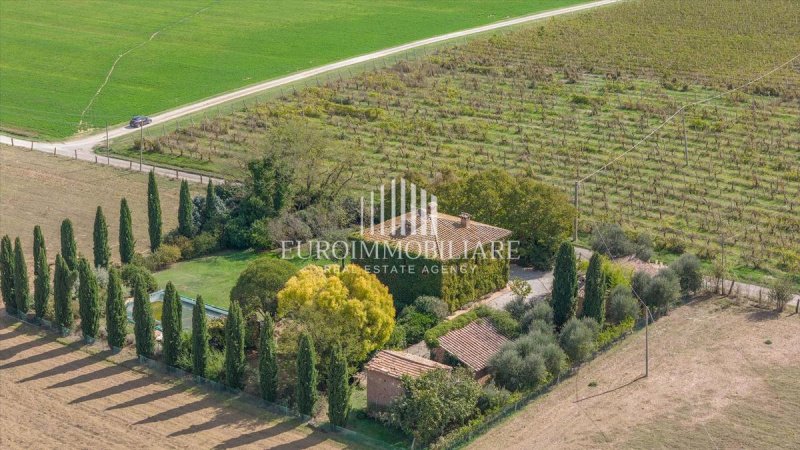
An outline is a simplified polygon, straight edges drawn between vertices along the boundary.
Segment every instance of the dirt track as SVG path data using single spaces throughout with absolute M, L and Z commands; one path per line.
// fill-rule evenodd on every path
M 51 337 L 41 337 L 5 318 L 0 318 L 0 448 L 233 448 L 273 448 L 288 449 L 345 447 L 325 433 L 314 431 L 297 421 L 275 416 L 255 407 L 231 400 L 227 395 L 191 391 L 183 384 L 170 384 L 168 379 L 139 373 L 53 341 Z

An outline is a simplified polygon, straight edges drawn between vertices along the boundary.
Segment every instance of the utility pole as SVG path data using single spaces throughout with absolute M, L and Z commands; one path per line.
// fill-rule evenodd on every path
M 687 136 L 685 122 L 685 110 L 681 115 L 682 124 L 683 140 L 685 156 L 685 163 L 687 167 L 689 164 L 688 145 L 687 140 Z
M 107 120 L 105 125 L 106 137 L 106 142 L 107 160 L 110 156 L 110 151 L 109 138 L 108 123 Z
M 578 238 L 578 223 L 579 201 L 579 195 L 580 181 L 576 181 L 575 184 L 574 199 L 575 215 L 573 227 L 573 242 L 577 242 Z
M 140 154 L 139 169 L 141 173 L 142 168 L 143 152 L 144 143 L 143 132 L 143 128 L 144 126 L 143 123 L 140 127 Z

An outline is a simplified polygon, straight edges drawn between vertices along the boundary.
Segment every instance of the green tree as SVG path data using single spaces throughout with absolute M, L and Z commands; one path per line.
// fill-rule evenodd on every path
M 596 348 L 596 343 L 597 331 L 599 327 L 597 323 L 591 318 L 578 319 L 573 317 L 564 325 L 559 336 L 559 342 L 562 348 L 573 363 L 580 363 L 586 360 Z
M 571 243 L 565 241 L 561 245 L 557 254 L 554 272 L 554 276 L 552 296 L 552 304 L 554 312 L 554 325 L 558 329 L 576 314 L 576 298 L 578 287 L 576 262 L 574 249 Z
M 73 314 L 71 306 L 72 290 L 77 277 L 77 273 L 70 269 L 65 260 L 60 254 L 57 254 L 55 263 L 54 284 L 53 290 L 54 295 L 55 323 L 62 328 L 63 334 L 73 326 Z
M 162 311 L 162 317 L 161 321 L 163 337 L 163 362 L 169 366 L 175 366 L 180 355 L 181 338 L 182 324 L 181 320 L 182 314 L 182 307 L 179 295 L 171 281 L 166 284 L 164 293 Z
M 150 240 L 150 248 L 153 253 L 161 244 L 162 238 L 162 215 L 158 188 L 154 170 L 151 170 L 149 174 L 148 185 L 148 228 Z
M 682 295 L 687 296 L 692 294 L 700 290 L 703 283 L 703 277 L 700 260 L 697 257 L 688 253 L 682 255 L 669 266 L 679 277 L 679 282 Z
M 298 410 L 301 414 L 308 416 L 312 415 L 317 399 L 317 371 L 316 367 L 317 359 L 313 340 L 309 334 L 304 332 L 300 335 L 296 364 L 297 375 L 296 394 L 296 399 Z
M 192 312 L 192 351 L 193 371 L 194 375 L 201 377 L 205 377 L 208 357 L 209 343 L 206 312 L 204 303 L 202 296 L 198 296 Z
M 244 324 L 241 309 L 237 302 L 232 302 L 227 316 L 225 327 L 225 366 L 226 384 L 233 388 L 241 389 L 245 386 L 243 380 L 246 366 L 244 342 Z
M 16 312 L 21 315 L 26 315 L 30 307 L 30 290 L 28 276 L 28 268 L 24 256 L 20 239 L 16 237 L 14 247 L 14 292 Z
M 99 205 L 96 210 L 93 233 L 93 242 L 94 264 L 95 267 L 99 267 L 108 268 L 110 261 L 110 250 L 108 242 L 108 228 L 102 208 Z
M 128 264 L 133 260 L 135 249 L 135 242 L 133 234 L 131 212 L 128 206 L 127 200 L 124 197 L 121 201 L 120 206 L 119 247 L 120 257 L 122 264 Z
M 605 285 L 606 286 L 602 269 L 602 257 L 597 251 L 591 257 L 587 271 L 582 316 L 595 319 L 602 328 L 605 319 L 606 305 Z
M 99 288 L 95 274 L 89 262 L 84 258 L 80 258 L 78 265 L 78 272 L 80 281 L 78 290 L 79 306 L 79 313 L 81 320 L 81 327 L 82 333 L 86 342 L 93 342 L 97 336 L 99 327 L 100 313 L 98 298 L 99 292 Z
M 150 358 L 153 356 L 155 347 L 154 328 L 154 321 L 151 306 L 144 281 L 141 277 L 137 277 L 133 286 L 134 296 L 133 313 L 136 350 L 137 355 Z
M 107 291 L 106 310 L 106 321 L 107 339 L 109 346 L 113 349 L 122 348 L 125 343 L 127 320 L 127 314 L 123 298 L 123 291 L 120 274 L 118 268 L 112 267 L 109 272 L 109 278 Z
M 38 274 L 37 273 L 38 267 L 40 267 L 40 263 L 39 261 L 42 257 L 42 251 L 45 247 L 45 242 L 43 234 L 40 225 L 35 225 L 33 233 L 33 239 L 34 275 Z
M 670 305 L 678 299 L 680 292 L 680 283 L 678 275 L 668 267 L 660 271 L 655 277 L 653 277 L 645 290 L 643 300 L 646 305 L 652 308 L 656 308 L 668 312 Z
M 35 269 L 34 290 L 34 309 L 35 317 L 40 320 L 44 317 L 46 312 L 48 299 L 50 294 L 50 269 L 47 261 L 46 250 L 43 237 L 40 241 L 40 246 L 38 252 L 33 253 L 39 257 L 35 257 L 38 265 Z
M 0 244 L 0 289 L 7 312 L 14 313 L 16 309 L 16 298 L 14 292 L 14 254 L 9 236 L 4 235 Z
M 180 234 L 186 237 L 193 237 L 193 204 L 189 188 L 188 180 L 182 180 L 181 182 L 179 203 L 178 216 L 178 230 Z
M 77 268 L 77 245 L 75 241 L 73 227 L 70 219 L 63 219 L 61 226 L 61 231 L 60 235 L 61 239 L 61 254 L 64 260 L 71 271 L 75 271 Z
M 297 272 L 297 268 L 286 260 L 270 258 L 260 258 L 250 263 L 240 275 L 230 293 L 230 301 L 239 303 L 242 309 L 243 316 L 248 320 L 269 315 L 274 317 L 277 312 L 277 295 L 291 277 Z
M 259 351 L 259 381 L 262 399 L 274 403 L 277 399 L 278 375 L 276 346 L 274 334 L 274 322 L 268 314 L 264 319 L 264 325 L 261 331 Z
M 350 408 L 350 399 L 351 389 L 349 383 L 349 379 L 347 361 L 339 345 L 335 345 L 331 355 L 327 381 L 328 393 L 328 416 L 331 424 L 341 427 L 346 426 Z
M 217 217 L 216 216 L 215 193 L 213 184 L 211 179 L 209 179 L 203 212 L 203 230 L 211 230 L 215 226 Z

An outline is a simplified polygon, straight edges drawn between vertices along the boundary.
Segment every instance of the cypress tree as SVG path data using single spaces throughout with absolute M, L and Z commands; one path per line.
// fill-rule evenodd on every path
M 226 322 L 225 329 L 225 370 L 226 384 L 231 387 L 239 389 L 243 388 L 243 378 L 246 366 L 244 346 L 244 340 L 243 319 L 240 306 L 237 301 L 232 301 Z
M 162 318 L 161 322 L 163 337 L 163 349 L 162 354 L 164 363 L 170 366 L 175 366 L 180 355 L 182 323 L 181 321 L 182 307 L 179 296 L 171 280 L 165 287 L 162 311 Z
M 160 246 L 162 241 L 162 219 L 159 193 L 154 171 L 150 170 L 148 182 L 148 228 L 150 240 L 150 248 L 153 253 Z
M 46 312 L 48 299 L 50 294 L 50 269 L 47 261 L 45 244 L 43 239 L 41 239 L 39 251 L 33 253 L 36 255 L 38 252 L 37 263 L 39 265 L 35 268 L 34 291 L 34 309 L 35 317 L 39 320 L 43 318 Z
M 206 377 L 206 371 L 209 343 L 206 313 L 204 302 L 202 296 L 198 296 L 192 314 L 192 347 L 193 373 L 197 376 L 202 377 Z
M 189 189 L 189 185 L 187 180 L 182 180 L 181 182 L 179 203 L 178 218 L 178 230 L 180 234 L 186 237 L 192 237 L 193 233 L 193 204 Z
M 11 314 L 15 313 L 16 309 L 16 298 L 14 292 L 14 255 L 9 236 L 5 234 L 0 242 L 0 289 L 7 312 Z
M 112 267 L 109 272 L 109 278 L 107 291 L 106 310 L 106 321 L 107 339 L 109 346 L 113 349 L 118 349 L 123 347 L 125 343 L 127 320 L 127 314 L 123 298 L 123 292 L 120 273 L 116 268 Z
M 30 292 L 28 274 L 28 268 L 24 256 L 20 239 L 16 237 L 14 247 L 14 288 L 15 306 L 17 313 L 22 316 L 26 315 L 30 307 Z
M 274 334 L 274 323 L 270 315 L 266 315 L 263 328 L 261 331 L 259 351 L 259 380 L 262 398 L 267 401 L 274 402 L 277 400 L 277 377 L 278 373 L 277 366 L 276 346 Z
M 334 348 L 331 357 L 328 373 L 328 416 L 331 424 L 341 427 L 346 425 L 348 416 L 350 411 L 350 389 L 347 364 L 346 359 L 338 343 Z
M 300 335 L 296 364 L 297 373 L 296 396 L 298 411 L 307 416 L 311 415 L 317 400 L 317 391 L 316 389 L 317 383 L 316 355 L 313 341 L 308 333 L 305 332 Z
M 602 259 L 598 251 L 592 255 L 587 271 L 582 317 L 587 317 L 594 318 L 602 328 L 605 318 L 605 282 L 602 270 Z
M 570 242 L 563 242 L 559 248 L 554 269 L 554 277 L 552 295 L 552 304 L 554 312 L 554 324 L 558 330 L 570 319 L 575 316 L 576 308 L 576 297 L 578 288 L 576 262 L 574 248 Z
M 80 258 L 78 265 L 78 270 L 80 282 L 78 290 L 79 306 L 79 315 L 81 319 L 81 328 L 85 343 L 92 343 L 98 334 L 100 314 L 98 299 L 99 289 L 96 277 L 90 263 L 84 258 Z
M 45 242 L 43 234 L 40 226 L 38 225 L 34 226 L 33 239 L 34 275 L 36 275 L 39 267 L 40 267 L 40 262 L 42 251 L 45 247 Z
M 63 219 L 61 226 L 61 255 L 71 272 L 77 270 L 77 245 L 75 241 L 73 227 L 70 219 Z
M 108 243 L 108 228 L 102 208 L 98 205 L 96 212 L 94 223 L 93 240 L 94 266 L 99 267 L 108 268 L 110 260 L 110 249 Z
M 150 358 L 153 356 L 155 347 L 154 330 L 154 320 L 148 294 L 146 290 L 146 284 L 142 277 L 137 277 L 134 283 L 134 303 L 133 307 L 134 329 L 136 349 L 137 355 Z
M 73 285 L 76 279 L 76 274 L 70 269 L 62 255 L 58 254 L 55 262 L 54 285 L 54 298 L 55 320 L 56 324 L 62 328 L 62 333 L 66 333 L 73 326 L 73 314 L 71 306 L 71 298 Z
M 213 226 L 216 218 L 215 195 L 212 181 L 210 179 L 207 186 L 207 191 L 206 195 L 204 208 L 203 213 L 203 228 L 206 230 L 210 230 Z
M 132 229 L 132 222 L 131 213 L 125 198 L 122 198 L 120 206 L 120 216 L 119 239 L 119 243 L 120 257 L 122 264 L 128 264 L 133 260 L 135 248 L 135 242 Z

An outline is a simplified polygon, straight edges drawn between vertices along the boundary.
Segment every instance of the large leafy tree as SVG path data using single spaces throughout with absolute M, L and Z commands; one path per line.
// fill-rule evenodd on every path
M 180 355 L 182 323 L 181 321 L 182 307 L 179 295 L 171 281 L 166 284 L 163 298 L 162 317 L 161 321 L 163 337 L 163 350 L 162 352 L 163 362 L 169 366 L 175 366 Z
M 181 182 L 179 202 L 178 217 L 178 232 L 185 237 L 192 237 L 194 233 L 193 214 L 193 204 L 189 188 L 188 180 L 182 180 Z
M 96 210 L 93 233 L 93 243 L 94 265 L 96 267 L 108 268 L 110 261 L 110 250 L 108 242 L 108 228 L 104 214 L 101 206 L 98 206 Z
M 262 399 L 273 403 L 277 400 L 278 370 L 276 347 L 274 332 L 274 322 L 268 314 L 264 319 L 264 325 L 261 331 L 259 351 L 259 382 Z
M 318 348 L 327 361 L 334 343 L 341 343 L 350 365 L 356 365 L 364 361 L 370 352 L 380 348 L 387 342 L 393 330 L 395 313 L 392 297 L 387 288 L 372 274 L 357 266 L 351 264 L 342 269 L 337 266 L 331 266 L 325 269 L 315 265 L 305 267 L 288 280 L 283 290 L 278 293 L 278 316 L 294 319 L 301 323 L 312 336 Z
M 73 226 L 70 219 L 63 219 L 61 226 L 60 234 L 61 242 L 61 254 L 64 260 L 71 271 L 77 270 L 77 245 L 74 236 Z
M 58 326 L 62 328 L 62 332 L 65 332 L 71 328 L 74 322 L 73 317 L 73 312 L 71 307 L 72 289 L 77 277 L 77 273 L 69 268 L 64 258 L 59 253 L 56 257 L 54 279 L 54 299 L 55 321 Z
M 605 321 L 606 304 L 605 288 L 606 286 L 602 269 L 602 257 L 597 251 L 591 257 L 587 271 L 582 316 L 593 318 L 601 327 Z
M 162 238 L 162 214 L 158 188 L 155 176 L 155 172 L 152 169 L 149 174 L 148 183 L 148 227 L 150 242 L 150 247 L 151 251 L 155 251 L 161 244 Z
M 307 333 L 302 333 L 300 337 L 296 362 L 297 379 L 296 388 L 296 399 L 298 411 L 302 414 L 309 416 L 312 415 L 314 407 L 316 403 L 318 395 L 316 388 L 317 384 L 317 368 L 316 370 L 317 358 L 314 343 L 312 337 Z
M 16 298 L 14 294 L 14 253 L 9 236 L 5 234 L 0 242 L 0 289 L 6 309 L 10 314 L 16 311 Z
M 231 303 L 236 302 L 241 304 L 243 315 L 247 320 L 259 316 L 271 315 L 274 317 L 277 312 L 277 295 L 287 282 L 298 270 L 294 265 L 285 260 L 270 258 L 260 258 L 249 264 L 247 268 L 240 274 L 236 284 L 230 292 Z
M 84 258 L 80 258 L 78 265 L 78 270 L 80 282 L 78 290 L 79 306 L 79 313 L 81 320 L 81 328 L 84 339 L 88 342 L 92 342 L 97 336 L 99 327 L 100 313 L 98 298 L 99 292 L 99 288 L 95 274 L 89 262 Z
M 135 242 L 133 234 L 131 213 L 127 201 L 124 197 L 120 203 L 119 247 L 120 257 L 122 264 L 128 264 L 133 260 L 135 249 Z
M 194 375 L 205 378 L 209 347 L 209 339 L 207 325 L 207 320 L 205 306 L 202 296 L 198 296 L 192 314 L 192 349 L 193 371 Z
M 540 269 L 550 269 L 560 243 L 569 236 L 576 212 L 566 195 L 557 189 L 526 177 L 513 177 L 504 170 L 486 170 L 444 182 L 437 186 L 431 187 L 431 191 L 437 194 L 440 211 L 456 214 L 463 212 L 470 213 L 475 220 L 508 229 L 512 231 L 511 239 L 519 242 L 519 262 Z
M 44 238 L 42 236 L 38 252 L 34 252 L 36 262 L 34 284 L 34 311 L 36 319 L 41 319 L 45 316 L 48 300 L 50 293 L 50 269 L 47 260 Z
M 127 318 L 126 315 L 126 310 L 123 298 L 123 292 L 121 278 L 118 268 L 112 267 L 109 272 L 109 278 L 107 291 L 106 310 L 106 321 L 107 339 L 109 346 L 113 349 L 121 348 L 125 343 Z
M 242 389 L 244 385 L 244 377 L 246 365 L 245 355 L 244 326 L 241 309 L 237 303 L 233 302 L 230 307 L 226 321 L 225 328 L 225 379 L 228 386 L 239 389 Z
M 24 256 L 20 239 L 16 237 L 14 247 L 14 291 L 16 312 L 22 315 L 26 315 L 30 307 L 30 290 L 28 276 L 28 268 Z
M 134 330 L 137 356 L 152 357 L 155 349 L 154 322 L 151 306 L 147 292 L 145 280 L 141 277 L 137 277 L 134 282 L 134 303 L 133 308 Z
M 331 423 L 336 426 L 344 427 L 347 423 L 348 416 L 350 411 L 350 399 L 351 389 L 349 383 L 349 378 L 347 361 L 339 345 L 335 345 L 332 353 L 330 359 L 327 384 L 328 388 L 328 416 Z
M 552 295 L 552 303 L 554 315 L 554 324 L 558 329 L 570 319 L 575 316 L 576 310 L 576 298 L 578 287 L 576 261 L 574 249 L 571 243 L 565 241 L 560 246 L 556 259 Z

